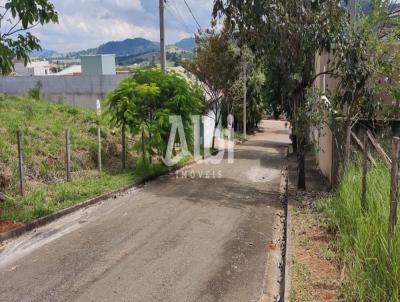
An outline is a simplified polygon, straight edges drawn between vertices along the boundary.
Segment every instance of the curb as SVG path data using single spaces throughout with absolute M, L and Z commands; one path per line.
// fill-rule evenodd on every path
M 282 186 L 281 190 L 282 190 L 281 200 L 284 206 L 284 229 L 283 248 L 282 255 L 283 259 L 281 291 L 281 301 L 289 301 L 289 277 L 288 260 L 289 238 L 289 228 L 290 224 L 289 217 L 289 174 L 288 166 L 286 166 L 282 174 Z
M 263 293 L 260 302 L 274 302 L 285 301 L 285 295 L 286 257 L 287 218 L 288 176 L 288 167 L 285 165 L 281 172 L 280 193 L 280 200 L 283 205 L 283 210 L 276 211 L 275 215 L 274 228 L 272 239 L 270 243 L 274 247 L 269 250 L 267 258 L 267 264 L 264 278 Z
M 132 184 L 118 189 L 110 192 L 105 193 L 90 199 L 82 202 L 70 207 L 48 215 L 37 219 L 33 221 L 23 225 L 17 228 L 4 233 L 0 233 L 0 244 L 7 240 L 18 237 L 22 235 L 27 232 L 50 223 L 60 218 L 84 208 L 94 205 L 111 198 L 124 193 L 134 188 L 142 186 L 165 175 L 169 175 L 176 172 L 180 170 L 191 166 L 197 162 L 193 160 L 181 167 L 176 167 L 176 169 L 169 170 L 156 175 L 152 175 Z
M 289 301 L 290 296 L 291 284 L 290 262 L 291 257 L 292 253 L 291 242 L 291 237 L 290 233 L 291 227 L 291 216 L 289 208 L 290 204 L 290 200 L 288 200 L 287 202 L 287 206 L 286 227 L 286 232 L 285 249 L 286 253 L 285 254 L 285 269 L 284 282 L 283 280 L 284 286 L 284 301 Z

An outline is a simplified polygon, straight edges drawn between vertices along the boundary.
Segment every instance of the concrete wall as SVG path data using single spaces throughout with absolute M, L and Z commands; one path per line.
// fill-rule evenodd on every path
M 23 95 L 30 89 L 35 86 L 37 82 L 41 82 L 42 86 L 41 93 L 45 99 L 55 102 L 61 102 L 86 108 L 95 108 L 95 103 L 96 99 L 103 99 L 108 92 L 116 87 L 120 81 L 130 76 L 125 74 L 123 75 L 109 75 L 89 76 L 85 75 L 77 76 L 38 76 L 16 77 L 0 77 L 0 93 L 11 95 Z

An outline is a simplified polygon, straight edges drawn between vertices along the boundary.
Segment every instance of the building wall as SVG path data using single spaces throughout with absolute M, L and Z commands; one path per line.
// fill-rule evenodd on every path
M 14 64 L 14 67 L 16 75 L 21 76 L 40 76 L 49 75 L 50 73 L 50 66 L 48 62 L 35 62 L 29 63 L 26 67 L 24 63 L 23 63 L 18 62 Z
M 82 74 L 87 75 L 116 75 L 115 55 L 91 55 L 89 56 L 82 56 L 81 59 L 82 70 Z
M 313 130 L 313 134 L 315 146 L 317 163 L 319 167 L 321 172 L 329 181 L 332 186 L 336 180 L 336 170 L 334 156 L 334 139 L 331 131 L 328 126 L 324 125 L 322 129 L 317 130 Z M 315 82 L 315 88 L 324 94 L 328 94 L 328 91 L 333 92 L 336 88 L 339 80 L 327 75 L 321 75 Z M 329 54 L 322 54 L 321 56 L 317 55 L 316 58 L 316 73 L 320 73 L 330 69 L 328 65 L 330 58 Z
M 107 75 L 89 76 L 85 75 L 77 76 L 32 76 L 10 77 L 0 77 L 0 93 L 11 95 L 22 95 L 37 84 L 39 81 L 42 85 L 41 92 L 44 98 L 54 102 L 61 102 L 86 108 L 95 108 L 95 103 L 96 99 L 103 99 L 108 92 L 116 87 L 120 81 L 128 77 L 129 73 L 122 75 Z

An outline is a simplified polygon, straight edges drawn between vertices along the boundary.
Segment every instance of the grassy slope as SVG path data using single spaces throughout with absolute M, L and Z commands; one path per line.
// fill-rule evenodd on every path
M 61 104 L 50 104 L 46 102 L 26 98 L 8 97 L 0 96 L 0 192 L 4 192 L 13 197 L 13 201 L 0 203 L 0 221 L 13 221 L 26 222 L 72 205 L 99 194 L 128 184 L 152 174 L 158 173 L 164 169 L 160 166 L 155 166 L 149 169 L 145 167 L 133 169 L 135 158 L 131 151 L 128 155 L 128 166 L 131 170 L 121 171 L 120 166 L 120 137 L 107 127 L 107 121 L 102 121 L 103 153 L 104 174 L 100 177 L 96 171 L 96 117 L 93 110 L 87 110 Z M 28 194 L 25 198 L 18 195 L 18 164 L 16 132 L 19 127 L 23 130 Z M 65 170 L 64 159 L 65 139 L 64 132 L 66 128 L 70 128 L 71 133 L 73 182 L 65 183 Z
M 337 244 L 339 255 L 346 267 L 347 277 L 343 289 L 344 301 L 400 301 L 400 228 L 398 225 L 396 236 L 393 243 L 393 248 L 390 253 L 388 241 L 388 226 L 390 179 L 389 171 L 381 164 L 376 168 L 371 169 L 368 174 L 367 197 L 367 210 L 363 213 L 360 206 L 361 186 L 361 173 L 359 166 L 352 166 L 343 176 L 337 192 L 332 198 L 323 202 L 322 207 L 328 218 L 328 226 L 337 232 L 338 238 Z

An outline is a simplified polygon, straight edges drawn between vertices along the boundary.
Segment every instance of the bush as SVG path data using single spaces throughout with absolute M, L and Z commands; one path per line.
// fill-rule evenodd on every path
M 27 95 L 29 98 L 33 99 L 38 100 L 40 99 L 40 95 L 42 86 L 42 84 L 39 80 L 32 88 L 28 90 Z
M 142 156 L 143 161 L 148 162 L 154 155 L 158 156 L 165 153 L 170 133 L 171 126 L 168 118 L 173 115 L 177 115 L 182 117 L 182 121 L 189 147 L 193 137 L 192 128 L 192 116 L 202 114 L 204 102 L 204 97 L 199 87 L 187 81 L 182 77 L 174 73 L 165 73 L 155 68 L 136 72 L 132 77 L 123 80 L 115 90 L 109 93 L 107 99 L 108 109 L 106 113 L 111 117 L 111 123 L 115 126 L 129 130 L 133 136 L 140 136 L 135 148 Z
M 367 180 L 367 209 L 363 212 L 360 205 L 361 187 L 361 173 L 360 164 L 353 164 L 342 176 L 338 190 L 332 198 L 321 202 L 322 208 L 327 215 L 328 226 L 338 234 L 338 251 L 341 258 L 350 271 L 343 287 L 343 292 L 346 301 L 400 301 L 400 230 L 398 226 L 391 253 L 389 248 L 388 237 L 389 200 L 390 186 L 390 173 L 382 163 L 378 167 L 370 169 Z

